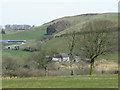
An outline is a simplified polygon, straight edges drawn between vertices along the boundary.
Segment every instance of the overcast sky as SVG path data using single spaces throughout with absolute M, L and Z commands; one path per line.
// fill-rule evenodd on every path
M 52 20 L 66 16 L 70 16 L 82 14 L 89 13 L 97 13 L 118 12 L 118 1 L 120 0 L 0 0 L 0 25 L 11 24 L 24 24 L 37 25 L 41 25 Z

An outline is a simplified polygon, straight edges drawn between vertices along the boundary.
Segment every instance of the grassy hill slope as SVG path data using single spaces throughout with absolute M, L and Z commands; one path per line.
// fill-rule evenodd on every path
M 96 20 L 110 20 L 116 22 L 117 25 L 118 21 L 118 14 L 116 13 L 108 13 L 104 14 L 100 14 L 92 15 L 87 14 L 89 15 L 74 16 L 68 19 L 70 20 L 67 20 L 71 22 L 73 26 L 62 31 L 54 35 L 54 36 L 58 36 L 62 34 L 65 34 L 66 33 L 74 30 L 79 32 L 80 30 L 81 32 L 82 25 L 89 21 Z
M 54 35 L 60 35 L 66 32 L 67 31 L 71 31 L 73 30 L 80 31 L 80 29 L 85 22 L 98 19 L 105 19 L 115 21 L 117 22 L 118 18 L 118 14 L 116 13 L 106 13 L 104 14 L 86 14 L 74 16 L 60 18 L 47 23 L 41 26 L 32 28 L 28 30 L 23 31 L 9 30 L 5 30 L 6 32 L 6 34 L 2 36 L 3 39 L 18 40 L 24 39 L 27 40 L 33 40 L 37 39 L 42 36 L 46 34 L 46 30 L 48 26 L 59 21 L 66 20 L 71 24 L 71 27 L 64 30 L 63 31 L 56 34 Z
M 45 36 L 47 27 L 50 25 L 59 21 L 66 20 L 71 23 L 72 26 L 71 27 L 64 30 L 55 34 L 54 35 L 54 36 L 58 36 L 67 32 L 69 32 L 75 30 L 80 32 L 81 30 L 79 29 L 83 27 L 81 26 L 88 21 L 95 20 L 105 19 L 115 21 L 117 26 L 118 14 L 116 13 L 106 13 L 104 14 L 86 14 L 74 16 L 60 18 L 47 23 L 41 26 L 32 28 L 28 30 L 24 31 L 18 31 L 12 30 L 10 31 L 6 30 L 6 34 L 4 36 L 3 34 L 3 39 L 16 40 L 36 40 L 43 36 Z M 59 51 L 57 52 L 64 53 L 68 53 L 68 48 L 66 40 L 66 38 L 62 37 L 58 38 L 54 38 L 54 37 L 50 40 L 49 40 L 45 43 L 45 47 L 49 49 L 56 49 Z M 3 52 L 11 53 L 13 55 L 14 53 L 13 52 L 5 51 Z M 23 53 L 24 51 L 19 52 L 22 53 L 22 54 L 19 55 L 25 54 Z M 117 56 L 116 52 L 115 55 Z M 114 56 L 113 54 L 112 56 Z M 109 55 L 108 56 L 109 58 Z
M 70 32 L 74 30 L 80 32 L 83 24 L 87 22 L 87 21 L 96 20 L 101 20 L 99 19 L 106 20 L 110 20 L 115 22 L 117 27 L 118 15 L 117 13 L 107 13 L 105 14 L 89 15 L 79 15 L 81 16 L 77 15 L 79 16 L 68 17 L 56 20 L 56 21 L 61 20 L 66 20 L 70 21 L 73 25 L 73 26 L 62 31 L 55 34 L 53 35 L 55 36 L 59 36 L 66 33 Z M 68 51 L 68 47 L 67 43 L 68 43 L 66 38 L 62 37 L 58 37 L 60 38 L 54 38 L 50 40 L 49 40 L 45 43 L 45 47 L 49 48 L 50 49 L 56 49 L 58 52 L 63 53 L 63 52 L 65 53 L 69 53 Z M 104 58 L 108 60 L 118 61 L 118 52 L 116 51 L 117 52 L 110 53 L 106 55 L 100 56 L 100 58 Z M 117 33 L 114 34 L 117 35 Z
M 35 27 L 28 30 L 22 31 L 10 30 L 6 30 L 5 29 L 6 33 L 5 35 L 2 35 L 2 39 L 5 40 L 35 40 L 46 34 L 46 27 L 48 26 L 45 25 L 43 26 Z

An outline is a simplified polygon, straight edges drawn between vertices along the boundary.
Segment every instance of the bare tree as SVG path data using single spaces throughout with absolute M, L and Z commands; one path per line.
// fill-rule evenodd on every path
M 71 75 L 74 75 L 72 64 L 73 65 L 73 59 L 74 59 L 75 38 L 76 38 L 76 34 L 75 31 L 72 32 L 71 33 L 68 33 L 69 36 L 67 36 L 67 40 L 68 41 L 67 44 L 68 44 L 68 51 L 69 51 L 69 54 L 68 54 L 70 59 L 70 70 L 71 70 Z M 70 35 L 69 34 L 70 34 Z
M 115 37 L 111 35 L 113 33 L 109 31 L 116 29 L 114 27 L 115 24 L 111 21 L 107 20 L 97 20 L 99 21 L 94 21 L 86 23 L 83 27 L 82 29 L 83 31 L 87 31 L 90 32 L 82 35 L 79 35 L 79 38 L 76 40 L 79 42 L 80 50 L 83 54 L 82 55 L 84 54 L 85 57 L 90 59 L 91 60 L 90 64 L 91 62 L 91 66 L 90 75 L 92 75 L 94 70 L 93 71 L 94 66 L 94 62 L 97 57 L 108 52 L 108 51 L 111 46 L 113 42 L 111 38 Z
M 49 50 L 45 49 L 42 47 L 40 51 L 41 52 L 35 52 L 32 56 L 31 58 L 37 62 L 38 64 L 38 69 L 42 68 L 41 69 L 43 68 L 45 71 L 45 76 L 49 75 L 48 74 L 48 65 L 51 61 L 53 56 L 54 56 L 55 53 L 56 55 L 56 51 L 52 50 Z

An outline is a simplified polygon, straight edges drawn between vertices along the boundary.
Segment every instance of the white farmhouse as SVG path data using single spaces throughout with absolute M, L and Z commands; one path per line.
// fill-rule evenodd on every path
M 62 61 L 69 61 L 69 56 L 65 54 L 61 54 L 60 57 Z

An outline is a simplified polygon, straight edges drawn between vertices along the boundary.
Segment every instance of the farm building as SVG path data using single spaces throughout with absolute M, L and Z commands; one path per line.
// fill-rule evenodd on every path
M 65 62 L 69 61 L 69 56 L 66 54 L 58 54 L 60 55 L 56 57 L 52 57 L 52 61 L 61 62 Z M 50 58 L 50 56 L 46 56 L 46 58 Z
M 28 28 L 32 28 L 31 27 L 30 25 L 18 25 L 14 24 L 16 25 L 5 25 L 5 29 L 12 30 L 24 30 Z
M 19 43 L 17 42 L 22 43 L 26 43 L 26 40 L 8 40 L 8 44 L 10 42 L 14 42 Z
M 61 62 L 61 58 L 52 58 L 52 62 L 53 61 Z
M 5 49 L 14 50 L 19 50 L 20 46 L 18 45 L 8 45 L 10 46 L 6 46 Z
M 11 43 L 26 43 L 26 40 L 0 40 L 0 42 Z
M 66 54 L 61 54 L 60 57 L 62 61 L 69 61 L 69 56 Z

